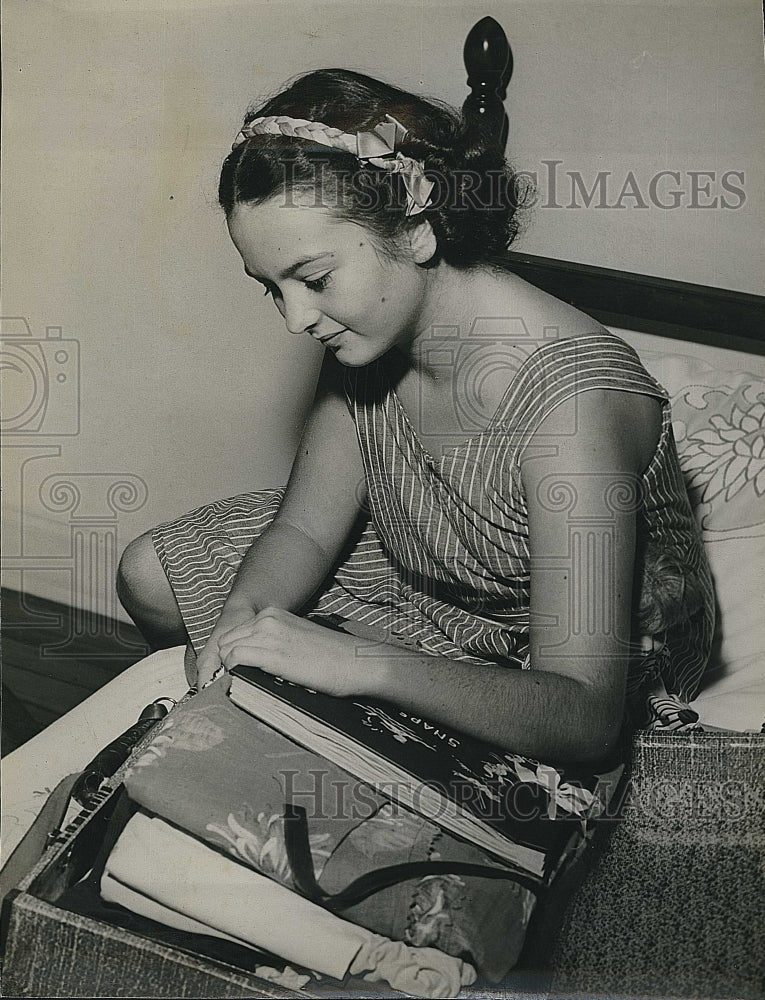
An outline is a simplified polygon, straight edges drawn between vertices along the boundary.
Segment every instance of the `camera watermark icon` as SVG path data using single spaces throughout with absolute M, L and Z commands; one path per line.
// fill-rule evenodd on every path
M 0 428 L 4 434 L 47 436 L 76 436 L 80 430 L 80 345 L 76 339 L 64 337 L 60 326 L 47 326 L 44 337 L 34 337 L 26 319 L 20 317 L 2 318 L 2 345 L 0 349 L 0 372 L 3 400 Z
M 55 594 L 55 601 L 70 606 L 69 632 L 61 644 L 40 647 L 40 656 L 88 658 L 80 640 L 88 635 L 114 638 L 118 651 L 89 654 L 101 659 L 120 658 L 148 651 L 124 634 L 117 619 L 117 602 L 114 582 L 119 551 L 117 532 L 119 515 L 135 512 L 145 505 L 149 493 L 143 478 L 128 473 L 67 471 L 60 466 L 65 441 L 81 434 L 81 361 L 79 340 L 64 336 L 61 326 L 46 326 L 44 336 L 34 336 L 25 317 L 0 317 L 0 375 L 2 379 L 2 413 L 0 421 L 4 451 L 3 474 L 4 488 L 3 585 L 19 591 L 26 616 L 21 622 L 4 622 L 4 629 L 53 624 L 49 614 L 41 613 L 25 601 L 28 594 Z
M 448 388 L 449 406 L 433 408 L 424 389 L 418 397 L 412 420 L 414 431 L 428 441 L 430 450 L 437 459 L 447 450 L 498 425 L 512 438 L 526 431 L 524 424 L 514 429 L 503 413 L 517 377 L 534 353 L 560 340 L 560 331 L 558 326 L 545 326 L 536 335 L 521 316 L 478 316 L 466 330 L 459 326 L 438 325 L 431 327 L 428 338 L 423 345 L 420 363 L 424 385 L 431 381 L 442 391 Z M 576 349 L 572 348 L 573 361 L 576 365 Z M 574 421 L 570 434 L 577 429 Z M 509 442 L 505 435 L 502 446 Z

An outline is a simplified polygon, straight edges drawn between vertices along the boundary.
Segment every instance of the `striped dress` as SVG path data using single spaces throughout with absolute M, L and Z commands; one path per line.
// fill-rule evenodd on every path
M 651 634 L 636 625 L 627 691 L 639 724 L 682 725 L 684 704 L 696 694 L 710 649 L 714 620 L 711 579 L 677 459 L 666 392 L 644 369 L 633 349 L 612 334 L 596 334 L 514 349 L 517 359 L 501 402 L 487 426 L 433 456 L 426 451 L 392 386 L 384 357 L 365 367 L 346 369 L 345 389 L 363 458 L 368 492 L 368 517 L 346 549 L 338 569 L 313 598 L 306 615 L 347 621 L 363 634 L 471 663 L 498 663 L 527 669 L 530 585 L 527 505 L 520 473 L 521 454 L 541 444 L 530 441 L 542 421 L 558 404 L 590 389 L 613 389 L 651 395 L 663 403 L 663 422 L 657 449 L 639 483 L 612 484 L 604 499 L 601 537 L 608 539 L 608 521 L 620 504 L 638 507 L 637 602 L 647 605 Z M 179 604 L 193 646 L 198 652 L 210 634 L 246 549 L 276 514 L 284 490 L 263 490 L 210 504 L 154 530 L 154 544 Z M 550 503 L 570 507 L 571 579 L 588 570 L 577 563 L 575 494 L 563 483 L 544 483 Z M 654 602 L 652 591 L 665 574 L 679 580 L 677 608 Z

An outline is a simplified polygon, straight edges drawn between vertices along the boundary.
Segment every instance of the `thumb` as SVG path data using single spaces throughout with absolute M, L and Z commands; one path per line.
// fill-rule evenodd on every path
M 210 680 L 218 669 L 222 666 L 217 641 L 213 640 L 208 642 L 197 658 L 196 667 L 196 685 L 199 691 Z

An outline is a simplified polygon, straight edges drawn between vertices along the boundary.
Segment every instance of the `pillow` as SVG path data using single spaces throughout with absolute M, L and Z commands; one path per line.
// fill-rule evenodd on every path
M 739 363 L 747 367 L 723 369 L 714 364 L 715 348 L 702 347 L 694 357 L 695 345 L 670 342 L 675 351 L 660 354 L 661 338 L 650 338 L 650 350 L 642 345 L 640 338 L 617 331 L 635 344 L 646 367 L 670 393 L 673 425 L 680 460 L 713 575 L 717 602 L 717 619 L 713 651 L 700 694 L 693 704 L 703 724 L 727 729 L 759 731 L 765 719 L 765 620 L 762 611 L 765 570 L 765 368 L 762 357 L 739 355 Z M 719 352 L 730 364 L 732 352 Z
M 684 387 L 672 400 L 673 420 L 681 465 L 687 481 L 714 578 L 718 608 L 716 640 L 720 653 L 711 664 L 700 698 L 694 705 L 704 723 L 726 728 L 759 730 L 765 721 L 765 617 L 763 613 L 763 579 L 765 575 L 765 380 L 749 372 L 715 372 L 707 381 Z
M 416 947 L 433 947 L 450 955 L 468 960 L 489 981 L 497 984 L 518 961 L 537 898 L 530 891 L 512 880 L 498 880 L 471 875 L 439 874 L 410 879 L 380 891 L 341 912 L 345 918 L 384 935 Z M 327 861 L 319 880 L 321 887 L 332 893 L 342 890 L 352 880 L 373 870 L 411 861 L 451 861 L 503 868 L 477 847 L 452 836 L 425 819 L 390 802 L 356 828 L 340 843 Z

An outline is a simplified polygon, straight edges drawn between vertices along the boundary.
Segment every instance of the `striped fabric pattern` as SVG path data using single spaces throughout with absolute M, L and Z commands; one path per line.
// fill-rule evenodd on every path
M 652 696 L 648 698 L 649 721 L 647 727 L 655 731 L 678 732 L 685 732 L 695 728 L 699 720 L 698 713 L 691 709 L 676 697 L 667 695 L 663 697 L 656 697 Z
M 544 418 L 561 403 L 590 389 L 614 389 L 652 395 L 664 403 L 663 425 L 657 450 L 641 481 L 640 537 L 662 551 L 671 548 L 703 594 L 704 606 L 691 622 L 682 622 L 661 633 L 661 658 L 635 656 L 627 690 L 644 698 L 660 689 L 689 701 L 698 687 L 711 644 L 714 605 L 711 581 L 677 459 L 666 392 L 644 369 L 633 349 L 612 334 L 599 334 L 529 346 L 519 363 L 498 408 L 485 428 L 445 448 L 439 457 L 428 454 L 390 383 L 385 357 L 366 367 L 346 370 L 345 387 L 364 462 L 369 498 L 369 519 L 334 576 L 316 598 L 309 615 L 335 615 L 380 635 L 382 641 L 400 641 L 426 652 L 475 663 L 497 662 L 528 668 L 529 584 L 528 512 L 520 475 L 520 457 L 526 448 L 543 447 L 543 442 L 530 440 Z M 266 490 L 212 504 L 154 530 L 155 545 L 183 613 L 192 642 L 198 651 L 210 633 L 245 550 L 273 518 L 284 491 Z

